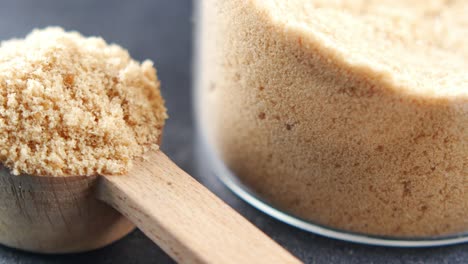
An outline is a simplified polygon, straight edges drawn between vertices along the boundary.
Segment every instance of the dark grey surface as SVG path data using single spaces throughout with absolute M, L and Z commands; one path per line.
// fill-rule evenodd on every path
M 196 168 L 194 135 L 191 110 L 190 89 L 191 45 L 192 29 L 191 16 L 192 4 L 190 0 L 173 0 L 101 1 L 97 0 L 61 1 L 11 0 L 13 1 L 0 1 L 0 39 L 23 36 L 33 28 L 59 24 L 69 30 L 77 30 L 86 35 L 100 35 L 110 42 L 115 42 L 129 49 L 132 56 L 140 60 L 147 58 L 154 60 L 162 83 L 163 94 L 166 99 L 170 115 L 166 128 L 163 149 L 175 162 L 198 179 L 264 231 L 306 263 L 468 263 L 468 244 L 455 246 L 426 249 L 400 249 L 365 246 L 332 240 L 304 232 L 281 223 L 259 212 L 236 197 L 228 190 L 212 175 Z M 171 259 L 140 232 L 136 231 L 125 238 L 103 249 L 81 254 L 56 256 L 48 256 L 26 253 L 0 246 L 0 263 L 117 263 L 172 263 Z

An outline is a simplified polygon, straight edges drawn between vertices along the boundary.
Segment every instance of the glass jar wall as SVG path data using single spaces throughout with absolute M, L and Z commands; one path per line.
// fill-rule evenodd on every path
M 387 60 L 403 57 L 419 58 L 409 43 L 420 40 L 386 28 L 385 20 L 371 20 L 382 10 L 370 4 L 365 8 L 351 5 L 351 1 L 319 7 L 304 3 L 310 1 L 269 1 L 197 0 L 195 79 L 195 104 L 199 134 L 214 171 L 233 191 L 258 208 L 273 216 L 300 228 L 327 236 L 363 243 L 400 246 L 424 246 L 448 244 L 468 241 L 468 211 L 467 148 L 468 99 L 455 93 L 460 99 L 450 101 L 443 95 L 433 94 L 429 96 L 420 91 L 410 92 L 399 87 L 405 85 L 412 88 L 413 82 L 399 82 L 400 72 Z M 422 12 L 414 12 L 413 22 L 422 27 L 430 23 Z M 400 45 L 393 52 L 392 45 Z M 415 10 L 424 7 L 409 6 Z M 397 44 L 394 35 L 400 38 Z

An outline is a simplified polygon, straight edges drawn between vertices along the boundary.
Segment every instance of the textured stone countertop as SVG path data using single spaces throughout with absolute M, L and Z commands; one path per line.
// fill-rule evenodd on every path
M 43 27 L 49 25 L 60 25 L 68 30 L 75 29 L 86 35 L 100 35 L 109 41 L 118 43 L 130 50 L 131 55 L 138 59 L 150 58 L 154 60 L 162 83 L 163 94 L 167 101 L 170 116 L 165 131 L 163 149 L 177 164 L 195 177 L 279 243 L 284 246 L 306 263 L 468 263 L 468 244 L 454 246 L 425 249 L 402 249 L 366 246 L 343 242 L 325 238 L 304 232 L 277 221 L 258 211 L 236 197 L 217 180 L 213 175 L 197 166 L 195 157 L 196 149 L 191 107 L 191 74 L 192 4 L 190 0 L 177 0 L 95 1 L 91 0 L 75 1 L 62 1 L 46 0 L 42 1 L 26 0 L 6 1 L 0 1 L 0 39 L 7 39 L 13 37 L 22 37 L 34 27 Z M 27 253 L 0 246 L 0 263 L 40 263 L 103 263 L 173 263 L 169 257 L 139 231 L 135 231 L 123 239 L 105 248 L 87 253 L 68 255 L 42 255 Z

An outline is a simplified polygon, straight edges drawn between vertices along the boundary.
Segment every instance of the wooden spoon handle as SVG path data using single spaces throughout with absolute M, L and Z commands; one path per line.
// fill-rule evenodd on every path
M 231 263 L 235 264 L 244 263 L 301 263 L 297 259 L 280 246 L 177 166 L 162 151 L 155 151 L 148 154 L 146 161 L 136 162 L 127 176 L 103 176 L 98 187 L 98 198 L 111 205 L 129 219 L 168 254 L 179 263 Z

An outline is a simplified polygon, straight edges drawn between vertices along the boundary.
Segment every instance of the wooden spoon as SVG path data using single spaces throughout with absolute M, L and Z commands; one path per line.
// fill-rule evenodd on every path
M 137 161 L 129 173 L 124 176 L 64 177 L 12 176 L 6 168 L 0 168 L 0 243 L 19 249 L 43 253 L 65 253 L 86 251 L 102 247 L 126 235 L 134 228 L 134 224 L 156 243 L 176 261 L 182 263 L 301 263 L 240 215 L 179 168 L 164 154 L 158 150 L 147 154 L 147 161 Z

